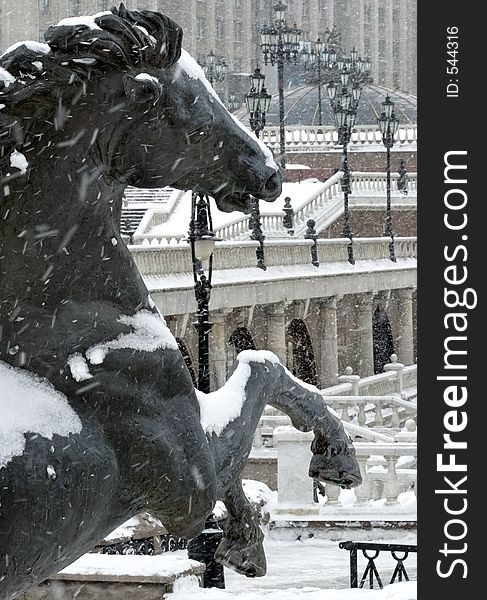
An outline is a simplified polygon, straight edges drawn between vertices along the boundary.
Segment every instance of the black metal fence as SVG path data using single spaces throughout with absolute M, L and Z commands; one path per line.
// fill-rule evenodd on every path
M 351 588 L 363 588 L 366 581 L 368 578 L 370 590 L 374 588 L 374 579 L 382 590 L 383 584 L 375 562 L 381 552 L 389 552 L 396 562 L 396 565 L 389 583 L 409 581 L 409 577 L 404 564 L 410 553 L 417 553 L 417 545 L 394 544 L 378 543 L 365 543 L 348 541 L 339 543 L 339 548 L 350 551 L 350 578 Z M 363 555 L 367 560 L 367 566 L 358 584 L 358 551 L 361 550 Z

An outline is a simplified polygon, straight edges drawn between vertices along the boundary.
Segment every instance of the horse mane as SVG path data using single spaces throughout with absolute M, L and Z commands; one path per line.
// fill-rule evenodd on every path
M 47 45 L 25 42 L 16 45 L 0 57 L 0 167 L 14 148 L 20 149 L 33 120 L 46 118 L 45 110 L 51 110 L 58 103 L 60 95 L 73 97 L 96 75 L 104 76 L 109 69 L 119 69 L 124 72 L 152 67 L 162 69 L 170 68 L 180 59 L 182 44 L 182 30 L 172 19 L 158 12 L 129 10 L 121 3 L 119 8 L 87 18 L 70 19 L 70 23 L 50 27 L 44 35 Z

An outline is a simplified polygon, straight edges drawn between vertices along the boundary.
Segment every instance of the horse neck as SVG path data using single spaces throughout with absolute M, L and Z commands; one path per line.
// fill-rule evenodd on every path
M 120 214 L 124 185 L 104 176 L 90 155 L 89 142 L 74 145 L 69 153 L 54 150 L 50 158 L 42 159 L 46 152 L 35 162 L 33 158 L 26 174 L 15 177 L 9 183 L 8 195 L 1 200 L 2 213 L 0 221 L 0 256 L 9 257 L 0 263 L 0 275 L 3 296 L 17 302 L 27 297 L 34 305 L 55 306 L 72 298 L 78 301 L 109 301 L 122 304 L 127 311 L 147 302 L 147 291 L 135 266 L 120 236 L 118 219 Z M 37 155 L 36 147 L 25 153 L 26 158 Z

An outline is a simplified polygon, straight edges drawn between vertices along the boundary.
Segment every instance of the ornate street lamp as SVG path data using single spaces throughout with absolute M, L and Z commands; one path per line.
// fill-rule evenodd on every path
M 258 66 L 250 77 L 251 84 L 251 88 L 249 92 L 246 96 L 246 103 L 250 118 L 250 126 L 258 138 L 266 122 L 266 115 L 270 107 L 272 96 L 268 94 L 265 85 L 265 75 L 261 73 Z M 259 246 L 256 251 L 257 259 L 257 266 L 266 271 L 264 260 L 264 241 L 265 237 L 262 230 L 259 204 L 259 200 L 251 195 L 251 215 L 250 219 L 251 239 L 259 242 Z
M 264 57 L 264 63 L 273 65 L 277 64 L 279 97 L 280 141 L 280 160 L 282 168 L 286 168 L 285 149 L 285 129 L 284 122 L 285 118 L 284 101 L 284 63 L 298 62 L 297 61 L 302 30 L 298 29 L 295 23 L 293 27 L 288 26 L 286 19 L 287 6 L 280 1 L 274 6 L 275 19 L 274 23 L 261 28 L 261 47 Z
M 234 95 L 230 95 L 227 104 L 226 102 L 227 109 L 231 112 L 236 111 L 241 106 L 237 99 L 238 98 Z
M 209 200 L 208 196 L 192 192 L 192 211 L 188 239 L 191 248 L 195 298 L 197 303 L 197 320 L 195 324 L 198 334 L 198 389 L 205 393 L 210 393 L 209 354 L 209 335 L 212 325 L 209 321 L 209 304 L 211 293 L 211 284 L 213 264 L 213 253 L 216 241 L 220 241 L 212 231 L 212 223 Z M 208 275 L 204 275 L 203 262 L 208 262 Z
M 306 69 L 316 68 L 318 84 L 318 110 L 319 118 L 318 125 L 322 127 L 322 77 L 323 67 L 328 68 L 332 68 L 333 64 L 329 62 L 330 60 L 330 53 L 327 48 L 325 43 L 318 37 L 315 43 L 314 41 L 314 46 L 309 51 L 306 47 L 301 53 L 301 58 L 304 63 Z
M 334 115 L 338 134 L 338 143 L 343 146 L 342 168 L 343 174 L 341 184 L 344 195 L 344 221 L 341 237 L 348 237 L 350 241 L 348 248 L 348 259 L 351 264 L 355 263 L 353 252 L 353 233 L 350 225 L 349 196 L 351 192 L 351 176 L 348 164 L 348 147 L 355 122 L 362 91 L 362 79 L 360 75 L 358 57 L 353 49 L 349 60 L 341 59 L 337 60 L 337 65 L 340 70 L 340 80 L 338 84 L 331 80 L 327 87 L 327 92 Z
M 389 245 L 390 257 L 391 261 L 396 262 L 394 243 L 395 234 L 392 221 L 391 200 L 391 149 L 394 145 L 396 135 L 399 126 L 399 122 L 395 115 L 394 108 L 394 102 L 392 102 L 388 94 L 382 105 L 382 111 L 381 115 L 378 119 L 378 125 L 387 154 L 387 196 L 386 213 L 384 231 L 384 235 L 391 238 Z
M 228 66 L 223 58 L 218 58 L 212 49 L 207 56 L 206 61 L 202 66 L 206 77 L 212 86 L 216 82 L 223 82 L 228 71 Z
M 265 75 L 261 73 L 260 69 L 257 67 L 254 72 L 250 77 L 251 83 L 251 88 L 249 92 L 246 96 L 246 103 L 250 118 L 250 126 L 258 138 L 266 123 L 266 115 L 270 107 L 272 96 L 267 91 L 265 87 Z

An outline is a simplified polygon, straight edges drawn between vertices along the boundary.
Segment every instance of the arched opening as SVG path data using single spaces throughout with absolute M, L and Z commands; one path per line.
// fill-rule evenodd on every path
M 233 345 L 237 354 L 245 350 L 255 350 L 256 348 L 255 344 L 253 340 L 252 336 L 247 328 L 243 327 L 239 327 L 234 330 L 229 339 L 229 344 Z
M 313 385 L 317 385 L 317 373 L 315 357 L 310 336 L 309 335 L 306 324 L 301 319 L 294 319 L 289 325 L 287 331 L 289 338 L 291 354 L 290 361 L 291 372 L 297 377 L 305 382 Z
M 384 369 L 384 365 L 390 363 L 390 358 L 393 353 L 394 355 L 394 346 L 392 330 L 388 316 L 385 310 L 379 306 L 374 311 L 372 326 L 373 330 L 374 369 L 375 374 L 381 373 Z
M 193 383 L 196 388 L 197 385 L 197 381 L 191 357 L 186 345 L 182 339 L 176 338 L 177 343 L 180 351 L 183 357 L 185 363 L 190 373 Z
M 240 352 L 247 350 L 255 350 L 256 346 L 254 342 L 251 334 L 247 328 L 243 327 L 237 327 L 232 333 L 228 341 L 227 348 L 227 376 L 232 372 L 237 357 Z

